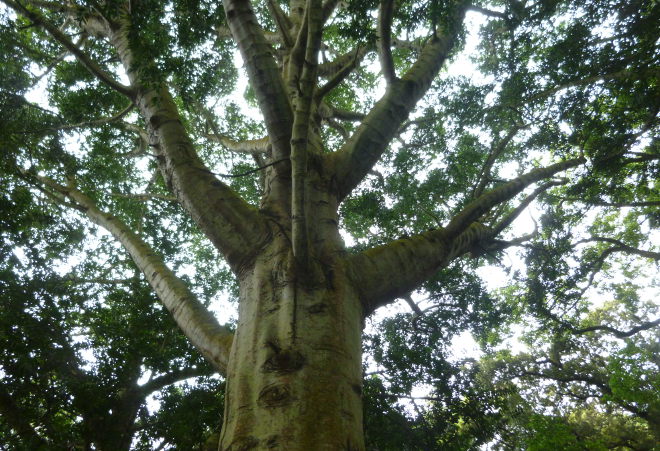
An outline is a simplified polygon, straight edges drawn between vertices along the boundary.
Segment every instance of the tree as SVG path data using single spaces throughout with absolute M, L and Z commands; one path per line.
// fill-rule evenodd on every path
M 382 307 L 404 298 L 414 311 L 403 334 L 419 345 L 411 366 L 433 383 L 442 381 L 442 343 L 466 328 L 488 345 L 494 325 L 513 310 L 510 304 L 487 295 L 475 271 L 485 262 L 499 260 L 505 250 L 539 239 L 559 243 L 541 256 L 556 263 L 540 269 L 570 272 L 570 252 L 578 243 L 597 255 L 591 275 L 617 253 L 656 260 L 650 236 L 658 221 L 658 31 L 656 2 L 595 1 L 585 5 L 557 1 L 429 2 L 307 2 L 189 1 L 81 1 L 3 0 L 3 94 L 2 171 L 6 206 L 20 212 L 22 204 L 37 205 L 79 234 L 53 238 L 85 256 L 67 276 L 85 280 L 124 279 L 138 272 L 153 292 L 146 294 L 138 281 L 127 290 L 104 289 L 89 293 L 109 305 L 132 298 L 148 304 L 155 294 L 192 345 L 227 380 L 220 449 L 364 449 L 362 335 L 365 320 Z M 201 300 L 217 292 L 228 267 L 237 281 L 238 319 L 235 326 L 220 324 Z M 474 81 L 442 69 L 464 49 L 473 18 L 478 18 L 481 41 L 476 62 L 484 79 Z M 238 106 L 223 98 L 235 89 L 237 74 L 232 55 L 238 48 L 250 83 L 245 96 L 263 115 L 258 123 L 243 116 Z M 548 211 L 535 233 L 511 235 L 511 226 L 531 204 Z M 140 356 L 154 356 L 153 340 L 144 340 L 110 365 L 141 373 Z M 25 96 L 40 79 L 47 81 L 48 106 L 35 104 Z M 12 253 L 36 227 L 28 220 L 7 244 Z M 34 250 L 55 261 L 60 256 L 44 240 Z M 48 308 L 66 317 L 63 293 Z M 429 373 L 421 368 L 424 354 L 439 364 Z M 480 410 L 478 397 L 466 397 L 465 410 Z M 456 429 L 473 434 L 464 414 Z M 29 270 L 9 267 L 7 281 Z M 415 291 L 429 295 L 420 307 L 411 294 Z M 75 342 L 60 343 L 70 356 L 75 357 Z M 568 232 L 555 242 L 559 224 L 569 225 Z M 38 442 L 47 431 L 28 425 Z M 347 247 L 340 231 L 349 234 L 356 244 Z M 121 336 L 114 330 L 101 332 L 98 337 Z M 177 373 L 163 361 L 162 374 Z M 94 437 L 97 448 L 112 447 Z M 97 232 L 95 243 L 82 239 Z M 541 308 L 548 297 L 536 296 Z M 8 425 L 14 433 L 25 425 Z
M 631 291 L 620 287 L 618 295 L 622 297 L 590 312 L 583 320 L 581 327 L 572 327 L 567 321 L 527 332 L 531 351 L 514 355 L 506 351 L 484 358 L 481 363 L 482 378 L 490 385 L 510 387 L 516 409 L 522 409 L 524 413 L 517 412 L 505 426 L 507 434 L 501 434 L 501 443 L 511 446 L 510 441 L 522 441 L 524 449 L 572 448 L 583 449 L 654 449 L 658 439 L 660 369 L 657 357 L 657 325 L 660 320 L 638 323 L 639 316 L 657 316 L 657 305 L 638 306 L 623 297 Z M 606 319 L 608 326 L 602 326 Z

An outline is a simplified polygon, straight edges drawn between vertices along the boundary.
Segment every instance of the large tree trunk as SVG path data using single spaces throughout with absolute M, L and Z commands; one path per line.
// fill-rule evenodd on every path
M 251 268 L 240 275 L 240 295 L 239 322 L 232 348 L 227 377 L 227 390 L 224 421 L 220 443 L 220 450 L 282 449 L 287 450 L 363 450 L 361 383 L 362 379 L 361 354 L 362 307 L 356 291 L 349 282 L 341 259 L 325 254 L 322 263 L 317 260 L 313 265 L 317 268 L 296 268 L 289 243 L 281 233 L 273 239 Z

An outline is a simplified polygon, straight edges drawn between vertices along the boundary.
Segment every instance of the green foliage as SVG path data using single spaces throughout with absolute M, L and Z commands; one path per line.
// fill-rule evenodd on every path
M 340 207 L 340 223 L 352 252 L 442 227 L 478 196 L 529 169 L 582 155 L 589 161 L 540 195 L 530 208 L 537 224 L 518 252 L 502 250 L 526 232 L 511 227 L 464 258 L 433 274 L 410 298 L 421 310 L 410 313 L 407 304 L 374 321 L 364 340 L 366 374 L 364 388 L 366 441 L 372 450 L 472 450 L 487 445 L 495 449 L 652 449 L 659 436 L 660 390 L 657 307 L 648 301 L 657 291 L 657 239 L 660 210 L 658 115 L 660 109 L 658 1 L 474 1 L 492 13 L 469 12 L 475 27 L 460 31 L 453 61 L 473 61 L 476 71 L 471 78 L 458 74 L 458 65 L 443 71 L 377 165 Z M 47 177 L 63 185 L 74 176 L 78 188 L 126 223 L 158 253 L 206 305 L 239 298 L 235 280 L 224 261 L 170 195 L 147 139 L 135 131 L 146 126 L 134 111 L 110 120 L 131 105 L 71 56 L 59 57 L 63 48 L 38 25 L 0 8 L 0 359 L 0 441 L 9 449 L 80 449 L 109 446 L 123 434 L 135 449 L 201 449 L 219 431 L 224 385 L 188 343 L 120 247 L 79 212 L 47 194 L 36 177 Z M 234 154 L 206 137 L 216 131 L 236 140 L 263 138 L 266 128 L 241 104 L 257 105 L 252 86 L 234 97 L 241 68 L 234 67 L 235 46 L 219 32 L 227 26 L 221 2 L 207 0 L 135 1 L 76 1 L 81 19 L 87 7 L 110 19 L 130 21 L 129 42 L 136 55 L 134 70 L 152 87 L 168 84 L 202 161 L 214 172 L 234 175 L 225 181 L 257 209 L 264 191 L 259 171 L 242 176 L 264 162 L 250 156 Z M 376 104 L 381 84 L 376 47 L 376 0 L 342 2 L 324 31 L 323 63 L 361 48 L 368 53 L 346 79 L 324 99 L 335 108 L 363 114 Z M 395 1 L 393 60 L 399 77 L 413 65 L 431 30 L 447 30 L 457 26 L 449 11 L 452 1 Z M 124 74 L 109 43 L 79 33 L 57 9 L 44 15 L 72 38 L 107 74 Z M 318 121 L 324 153 L 336 151 L 359 126 L 355 121 Z M 484 214 L 480 221 L 492 228 L 512 214 L 530 190 Z M 469 334 L 481 347 L 481 356 L 455 356 L 451 345 Z M 253 2 L 260 21 L 269 33 L 277 29 L 264 2 Z M 517 340 L 524 351 L 505 349 Z M 476 38 L 476 53 L 464 57 Z

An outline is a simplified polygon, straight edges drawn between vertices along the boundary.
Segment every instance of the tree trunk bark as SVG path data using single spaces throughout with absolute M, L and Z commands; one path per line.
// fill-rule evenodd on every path
M 311 264 L 316 268 L 296 268 L 287 238 L 283 233 L 276 236 L 261 254 L 253 267 L 239 276 L 240 290 L 239 320 L 228 367 L 225 412 L 219 449 L 224 451 L 278 449 L 294 451 L 327 450 L 363 450 L 361 340 L 363 308 L 356 291 L 348 281 L 342 261 L 333 254 Z

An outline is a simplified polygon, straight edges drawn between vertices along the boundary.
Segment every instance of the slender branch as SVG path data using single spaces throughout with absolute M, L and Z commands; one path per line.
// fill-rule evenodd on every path
M 503 12 L 491 10 L 477 5 L 470 5 L 468 8 L 469 11 L 474 11 L 480 13 L 489 17 L 494 17 L 498 18 L 505 19 L 507 18 L 506 14 Z
M 18 13 L 24 15 L 37 25 L 42 27 L 56 40 L 74 55 L 79 62 L 101 81 L 114 90 L 130 98 L 133 98 L 133 92 L 130 86 L 126 86 L 120 83 L 116 80 L 83 52 L 80 49 L 75 43 L 70 40 L 68 36 L 47 20 L 39 13 L 29 9 L 14 0 L 1 0 L 7 5 Z
M 67 51 L 65 51 L 52 60 L 41 74 L 37 76 L 31 81 L 30 88 L 34 88 L 41 80 L 56 68 L 58 64 L 62 62 L 70 53 Z M 87 37 L 83 35 L 74 45 L 80 48 L 83 44 Z
M 134 283 L 135 279 L 131 277 L 131 278 L 118 279 L 96 278 L 80 278 L 72 276 L 68 276 L 64 279 L 68 282 L 76 284 L 89 284 L 112 285 L 125 285 L 129 284 Z
M 351 74 L 357 65 L 359 61 L 357 57 L 360 52 L 355 52 L 356 57 L 348 63 L 343 67 L 329 79 L 327 83 L 318 89 L 315 96 L 316 100 L 319 101 L 329 93 Z
M 213 371 L 208 368 L 202 367 L 195 367 L 193 368 L 186 368 L 175 370 L 152 379 L 140 387 L 140 393 L 145 396 L 160 390 L 169 385 L 178 382 L 195 377 L 204 376 L 209 376 L 213 374 Z
M 490 180 L 491 171 L 494 164 L 499 157 L 511 141 L 524 126 L 513 126 L 504 138 L 492 146 L 489 154 L 480 172 L 479 181 L 473 192 L 472 197 L 475 198 L 482 195 Z
M 214 175 L 222 177 L 230 178 L 234 178 L 246 176 L 263 170 L 267 168 L 289 160 L 290 159 L 284 158 L 286 159 L 277 160 L 242 173 L 236 174 L 216 173 L 218 172 L 205 171 Z
M 578 202 L 597 206 L 601 206 L 621 208 L 628 207 L 639 207 L 660 206 L 660 200 L 656 200 L 636 202 L 610 202 L 598 200 L 593 201 L 591 200 L 580 198 L 573 198 L 562 196 L 553 196 L 558 199 L 563 200 L 574 202 Z
M 419 307 L 412 299 L 410 295 L 410 294 L 407 295 L 402 297 L 402 298 L 408 305 L 414 313 L 418 316 L 422 316 L 424 314 L 423 313 Z
M 544 90 L 531 97 L 526 101 L 531 101 L 546 98 L 558 92 L 574 87 L 582 86 L 597 82 L 610 80 L 631 78 L 636 79 L 642 79 L 648 76 L 657 76 L 660 72 L 660 68 L 654 67 L 653 68 L 643 69 L 625 69 L 611 73 L 595 75 L 588 77 L 573 80 Z
M 377 35 L 378 33 L 378 52 L 383 75 L 388 85 L 392 83 L 396 79 L 396 75 L 391 50 L 391 32 L 394 8 L 394 0 L 381 0 L 379 8 L 379 13 Z
M 221 144 L 231 152 L 261 155 L 267 153 L 270 145 L 268 137 L 251 140 L 237 141 L 223 135 L 213 134 L 204 134 L 205 137 L 213 141 Z
M 647 258 L 655 260 L 660 260 L 660 252 L 656 252 L 639 249 L 631 246 L 627 245 L 621 241 L 616 239 L 605 237 L 596 236 L 592 236 L 592 237 L 585 239 L 577 241 L 574 245 L 590 242 L 605 242 L 616 245 L 617 250 L 625 252 L 631 254 L 635 254 Z
M 522 377 L 526 376 L 530 376 L 543 378 L 565 383 L 576 382 L 583 382 L 597 387 L 607 394 L 611 394 L 611 389 L 605 382 L 597 378 L 588 376 L 573 374 L 575 375 L 555 375 L 534 371 L 525 370 L 518 375 Z
M 110 195 L 117 197 L 140 200 L 141 201 L 161 200 L 173 202 L 177 202 L 177 197 L 153 193 L 118 193 L 114 192 Z
M 510 225 L 511 225 L 516 218 L 541 194 L 549 189 L 550 187 L 563 185 L 569 182 L 566 178 L 562 180 L 550 181 L 540 186 L 524 199 L 518 206 L 496 225 L 492 227 L 493 235 L 496 236 Z
M 52 127 L 42 129 L 34 130 L 34 132 L 47 131 L 70 130 L 81 128 L 91 128 L 119 121 L 129 113 L 136 106 L 132 101 L 130 104 L 113 116 L 89 120 L 73 124 L 64 124 Z M 128 124 L 121 122 L 127 128 L 128 128 Z
M 574 334 L 583 334 L 598 331 L 604 331 L 609 333 L 620 339 L 631 337 L 639 332 L 653 328 L 660 325 L 660 318 L 655 320 L 645 322 L 633 327 L 626 331 L 622 331 L 613 327 L 605 325 L 599 325 L 582 328 L 572 328 L 571 332 Z

